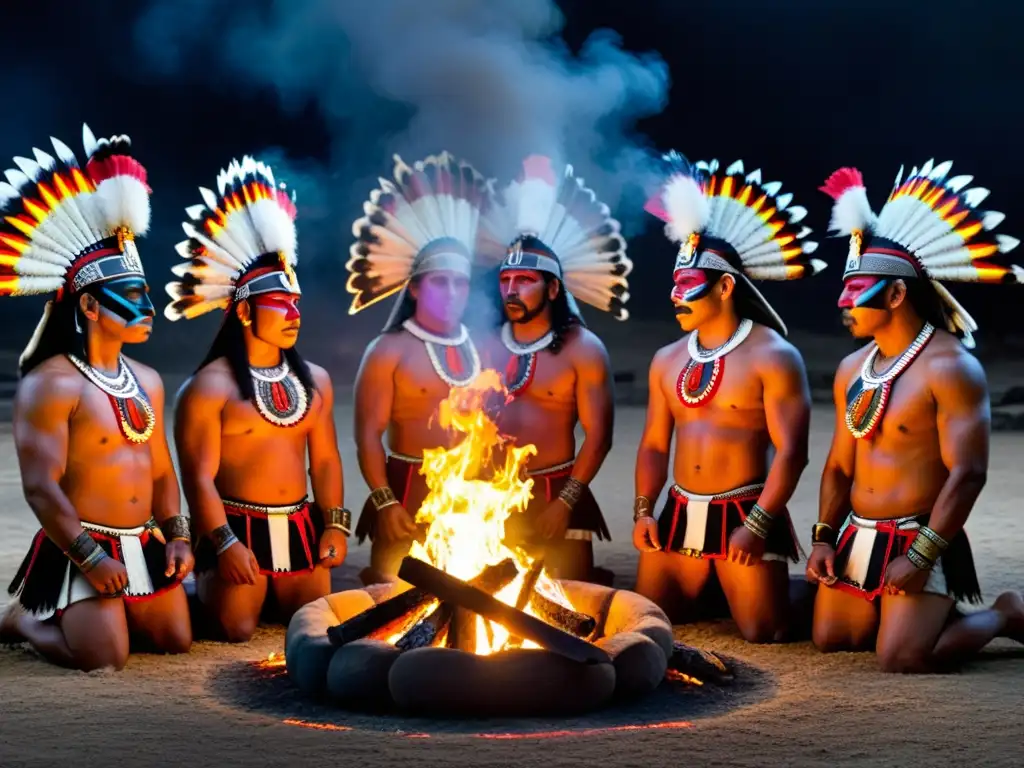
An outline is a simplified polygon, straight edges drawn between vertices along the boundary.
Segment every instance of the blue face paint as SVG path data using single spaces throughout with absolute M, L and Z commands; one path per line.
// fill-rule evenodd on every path
M 870 302 L 881 294 L 888 285 L 888 280 L 883 279 L 873 286 L 857 296 L 854 303 L 855 307 L 862 307 L 869 306 Z
M 138 324 L 144 320 L 155 316 L 155 308 L 149 296 L 146 281 L 139 277 L 126 277 L 105 282 L 92 291 L 100 305 L 123 319 L 128 327 Z

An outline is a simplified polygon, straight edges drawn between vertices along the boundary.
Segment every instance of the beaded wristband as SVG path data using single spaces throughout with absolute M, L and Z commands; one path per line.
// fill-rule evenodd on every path
M 757 504 L 754 505 L 744 520 L 744 526 L 753 533 L 760 538 L 766 539 L 774 522 L 774 518 L 765 510 Z
M 645 496 L 637 496 L 634 502 L 633 513 L 633 520 L 635 524 L 640 519 L 644 517 L 653 517 L 651 510 L 651 502 L 649 498 Z
M 814 524 L 812 528 L 812 544 L 826 544 L 835 549 L 837 540 L 837 536 L 836 532 L 829 524 L 820 522 Z
M 219 556 L 232 546 L 239 541 L 229 525 L 226 524 L 217 528 L 210 532 L 209 536 L 214 545 L 216 554 Z
M 333 507 L 324 511 L 325 525 L 325 529 L 336 529 L 341 531 L 346 536 L 351 535 L 351 512 L 347 509 L 343 507 Z
M 575 478 L 569 477 L 565 483 L 558 496 L 558 497 L 571 511 L 579 501 L 585 489 L 585 485 Z
M 390 487 L 382 486 L 371 491 L 370 498 L 376 510 L 379 511 L 389 506 L 395 505 L 399 503 L 394 493 Z
M 164 534 L 168 542 L 173 541 L 180 541 L 191 542 L 190 518 L 182 515 L 176 515 L 166 520 L 160 524 L 160 529 Z
M 88 533 L 83 531 L 71 544 L 65 554 L 83 573 L 88 573 L 100 562 L 107 557 L 106 553 Z

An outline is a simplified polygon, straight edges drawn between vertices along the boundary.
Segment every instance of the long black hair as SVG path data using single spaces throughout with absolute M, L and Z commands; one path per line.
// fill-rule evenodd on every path
M 715 269 L 702 268 L 709 283 L 715 284 L 726 274 L 730 274 L 733 279 L 734 285 L 732 296 L 734 306 L 737 316 L 765 326 L 785 335 L 785 328 L 779 326 L 779 320 L 771 313 L 767 309 L 762 301 L 758 299 L 748 282 L 739 275 Z
M 939 329 L 947 330 L 947 310 L 939 295 L 929 279 L 904 279 L 907 293 L 907 300 L 910 306 L 921 319 Z
M 236 311 L 236 306 L 233 302 L 226 312 L 220 329 L 204 359 L 196 369 L 196 373 L 220 358 L 224 358 L 227 362 L 243 399 L 252 399 L 255 394 L 251 377 L 243 327 Z M 294 346 L 282 351 L 285 359 L 307 391 L 311 394 L 315 389 L 315 384 L 308 366 Z
M 19 363 L 19 376 L 24 377 L 39 365 L 54 356 L 72 354 L 81 359 L 85 359 L 85 341 L 87 329 L 86 319 L 81 313 L 78 294 L 64 294 L 61 298 L 48 301 L 44 313 L 45 322 L 41 320 L 42 326 L 37 328 Z

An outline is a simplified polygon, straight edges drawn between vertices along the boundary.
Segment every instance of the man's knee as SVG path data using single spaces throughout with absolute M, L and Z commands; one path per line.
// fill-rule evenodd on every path
M 754 644 L 766 644 L 784 642 L 786 635 L 786 627 L 784 622 L 773 617 L 758 617 L 747 620 L 737 620 L 737 625 L 742 636 L 746 642 Z
M 887 673 L 910 674 L 925 674 L 934 671 L 929 654 L 913 649 L 898 647 L 894 648 L 878 648 L 877 657 L 881 670 Z
M 129 641 L 127 636 L 121 637 L 112 636 L 101 641 L 90 644 L 88 648 L 76 649 L 74 656 L 76 665 L 81 671 L 86 672 L 103 669 L 112 669 L 119 672 L 126 666 L 129 655 Z
M 183 620 L 175 621 L 166 628 L 156 640 L 156 645 L 161 652 L 169 654 L 183 654 L 189 652 L 193 639 L 191 625 L 187 617 Z
M 248 642 L 254 634 L 258 625 L 258 616 L 243 616 L 241 617 L 222 618 L 220 622 L 222 634 L 225 640 L 230 643 L 241 643 Z

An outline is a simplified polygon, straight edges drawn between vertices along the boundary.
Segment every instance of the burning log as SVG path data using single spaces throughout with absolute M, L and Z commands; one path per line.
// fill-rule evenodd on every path
M 517 610 L 523 611 L 529 603 L 531 596 L 533 595 L 536 584 L 543 570 L 544 562 L 542 559 L 537 559 L 532 564 L 525 577 L 515 604 Z M 509 638 L 508 644 L 509 648 L 518 648 L 522 646 L 523 638 L 514 635 Z
M 474 654 L 477 644 L 477 614 L 462 607 L 457 607 L 454 611 L 447 641 L 447 647 L 464 651 Z
M 544 620 L 563 631 L 584 639 L 589 639 L 594 633 L 598 624 L 595 618 L 562 606 L 534 590 L 529 597 L 529 606 Z
M 557 654 L 581 663 L 609 664 L 611 660 L 606 652 L 594 645 L 500 601 L 489 594 L 422 561 L 407 556 L 402 562 L 399 572 L 399 578 L 441 599 L 503 625 L 512 634 L 526 638 Z
M 679 642 L 674 642 L 673 652 L 668 662 L 668 670 L 680 674 L 684 680 L 697 681 L 699 685 L 705 682 L 710 682 L 721 685 L 734 681 L 734 673 L 717 655 L 705 650 L 689 646 Z
M 375 639 L 385 639 L 399 633 L 405 634 L 415 629 L 436 597 L 428 591 L 414 588 L 393 597 L 353 617 L 347 621 L 328 629 L 328 637 L 334 646 L 343 646 L 350 642 L 369 636 Z M 495 565 L 487 567 L 471 581 L 473 585 L 489 592 L 497 592 L 513 581 L 518 574 L 518 569 L 513 559 L 509 558 Z M 437 633 L 443 628 L 438 626 Z
M 394 644 L 401 651 L 405 651 L 430 646 L 445 629 L 452 619 L 453 609 L 448 603 L 441 603 L 425 618 L 416 623 L 412 628 Z
M 327 630 L 328 637 L 333 645 L 342 646 L 367 636 L 384 627 L 427 605 L 435 599 L 433 595 L 421 589 L 411 589 L 374 606 L 344 622 Z

